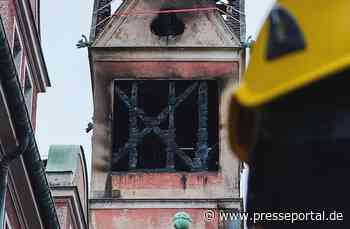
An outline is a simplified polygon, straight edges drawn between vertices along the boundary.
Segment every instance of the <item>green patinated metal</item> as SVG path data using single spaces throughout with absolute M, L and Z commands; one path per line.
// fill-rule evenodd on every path
M 89 47 L 93 44 L 92 43 L 91 41 L 90 43 L 85 35 L 82 35 L 82 39 L 80 39 L 76 45 L 77 48 L 84 48 Z
M 77 145 L 52 145 L 49 150 L 48 159 L 46 169 L 47 172 L 67 172 L 71 171 L 72 172 L 76 171 L 77 165 L 78 165 L 79 155 L 81 151 L 81 147 Z
M 173 218 L 173 225 L 175 229 L 189 229 L 191 225 L 192 221 L 192 220 L 189 214 L 185 212 L 177 212 Z

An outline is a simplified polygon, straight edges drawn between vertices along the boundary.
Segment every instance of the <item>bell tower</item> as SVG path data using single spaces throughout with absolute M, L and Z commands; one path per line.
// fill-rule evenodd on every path
M 238 83 L 244 64 L 244 49 L 242 45 L 244 26 L 244 13 L 235 7 L 233 21 L 222 15 L 224 6 L 218 6 L 214 0 L 124 0 L 116 10 L 111 8 L 110 0 L 95 0 L 89 55 L 94 104 L 94 125 L 92 141 L 92 177 L 90 199 L 90 223 L 92 229 L 107 228 L 136 229 L 173 228 L 172 219 L 177 212 L 186 212 L 192 220 L 191 228 L 202 229 L 227 228 L 240 228 L 240 222 L 219 222 L 217 217 L 211 220 L 205 220 L 205 214 L 208 210 L 216 214 L 223 209 L 230 211 L 240 211 L 242 207 L 239 186 L 241 164 L 229 150 L 226 130 L 227 98 L 224 92 L 225 88 Z M 240 0 L 237 6 L 244 5 Z M 236 27 L 231 29 L 230 24 Z

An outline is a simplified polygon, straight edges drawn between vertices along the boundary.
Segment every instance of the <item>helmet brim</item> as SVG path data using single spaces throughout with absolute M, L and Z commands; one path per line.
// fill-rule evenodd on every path
M 256 110 L 254 109 L 242 106 L 238 101 L 236 95 L 233 95 L 230 102 L 228 120 L 228 129 L 229 127 L 228 133 L 230 145 L 233 152 L 239 159 L 249 164 L 249 159 L 248 155 L 250 151 L 254 145 L 256 141 L 257 131 L 257 121 Z

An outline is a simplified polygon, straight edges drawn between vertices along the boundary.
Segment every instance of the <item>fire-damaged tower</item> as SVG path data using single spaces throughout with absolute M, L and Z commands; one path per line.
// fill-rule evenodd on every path
M 234 5 L 220 5 L 214 0 L 124 0 L 115 13 L 111 9 L 109 0 L 95 0 L 91 38 L 89 52 L 94 103 L 94 131 L 92 141 L 92 177 L 90 199 L 90 219 L 91 228 L 150 229 L 173 228 L 172 219 L 176 213 L 186 211 L 192 218 L 192 228 L 199 229 L 230 228 L 240 228 L 240 222 L 219 222 L 218 218 L 205 221 L 205 212 L 209 210 L 217 214 L 220 209 L 240 211 L 243 205 L 239 193 L 240 163 L 228 149 L 226 125 L 227 105 L 224 89 L 230 85 L 238 83 L 244 67 L 244 50 L 242 43 L 244 36 L 244 0 L 230 1 Z M 224 11 L 233 16 L 223 15 Z

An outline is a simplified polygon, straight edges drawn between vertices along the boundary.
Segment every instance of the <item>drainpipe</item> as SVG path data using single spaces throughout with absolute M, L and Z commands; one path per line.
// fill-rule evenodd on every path
M 15 159 L 25 152 L 29 144 L 29 136 L 28 138 L 27 134 L 20 144 L 17 151 L 14 152 L 7 155 L 3 156 L 0 162 L 0 229 L 4 229 L 5 211 L 6 195 L 8 179 L 8 174 L 10 163 Z
M 5 212 L 6 195 L 8 179 L 8 175 L 10 163 L 24 153 L 28 147 L 29 143 L 29 135 L 23 132 L 20 136 L 19 142 L 20 142 L 18 147 L 17 150 L 10 153 L 2 152 L 2 156 L 3 156 L 0 161 L 0 229 L 4 229 L 4 228 Z
M 52 196 L 51 195 L 44 168 L 36 143 L 28 112 L 25 104 L 25 100 L 22 91 L 18 78 L 16 68 L 12 58 L 12 54 L 7 41 L 4 28 L 0 16 L 0 82 L 3 86 L 4 91 L 8 105 L 13 121 L 15 130 L 19 143 L 18 149 L 13 152 L 4 152 L 4 156 L 0 160 L 0 221 L 0 229 L 2 229 L 5 210 L 5 201 L 4 197 L 6 192 L 7 180 L 9 164 L 15 159 L 22 155 L 33 191 L 39 210 L 40 216 L 46 229 L 60 229 L 60 227 L 57 216 Z

